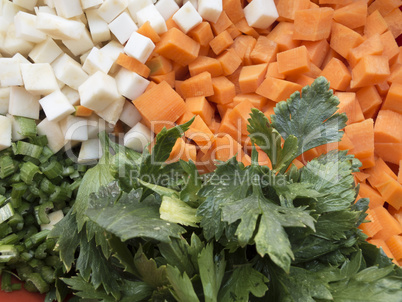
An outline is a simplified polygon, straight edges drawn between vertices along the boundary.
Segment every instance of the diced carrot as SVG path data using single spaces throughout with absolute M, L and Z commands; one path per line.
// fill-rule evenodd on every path
M 395 39 L 390 31 L 387 31 L 380 35 L 380 38 L 383 45 L 383 51 L 382 55 L 387 57 L 390 61 L 396 56 L 399 54 L 399 49 Z
M 242 60 L 233 49 L 228 49 L 217 57 L 218 60 L 221 64 L 224 76 L 225 75 L 229 75 L 233 73 L 241 64 Z
M 238 94 L 233 98 L 233 102 L 235 105 L 235 106 L 244 101 L 250 101 L 254 107 L 260 110 L 262 110 L 265 105 L 266 105 L 267 101 L 267 100 L 265 97 L 258 95 L 254 93 L 248 93 L 244 94 Z
M 402 206 L 402 186 L 398 181 L 388 174 L 383 173 L 385 174 L 382 175 L 383 179 L 381 184 L 377 185 L 377 189 L 380 193 L 381 195 L 387 202 L 389 204 L 398 211 Z
M 345 127 L 345 132 L 348 137 L 353 144 L 354 147 L 352 151 L 356 158 L 361 159 L 369 158 L 370 157 L 374 159 L 374 142 L 373 119 L 368 119 L 361 122 L 350 124 Z M 361 169 L 369 168 L 369 166 L 363 165 Z
M 171 29 L 174 28 L 181 30 L 180 28 L 173 19 L 172 16 L 170 18 L 166 20 L 166 26 L 169 31 Z
M 397 177 L 398 182 L 402 184 L 402 158 L 399 162 L 398 179 Z M 401 213 L 402 215 L 402 210 Z
M 279 16 L 278 21 L 291 21 L 295 19 L 295 14 L 297 11 L 306 9 L 310 8 L 310 1 L 308 0 L 278 0 L 276 4 L 277 11 Z
M 349 125 L 353 123 L 361 122 L 365 119 L 364 118 L 360 105 L 357 100 L 356 98 L 356 94 L 352 92 L 336 92 L 334 95 L 338 97 L 340 104 L 337 106 L 339 107 L 338 112 L 347 114 L 348 120 L 346 124 Z M 373 122 L 371 119 L 370 124 L 370 128 L 374 128 L 372 126 Z M 365 125 L 365 126 L 369 126 L 369 125 Z
M 373 118 L 377 113 L 382 103 L 382 99 L 374 85 L 370 85 L 359 89 L 356 92 L 356 97 L 359 103 L 364 116 L 366 119 L 371 118 Z
M 93 112 L 94 111 L 84 106 L 80 105 L 77 106 L 73 106 L 75 107 L 75 111 L 74 115 L 78 117 L 88 117 L 92 115 Z
M 234 24 L 235 26 L 238 30 L 246 35 L 254 37 L 256 40 L 259 36 L 258 32 L 253 28 L 254 27 L 249 26 L 245 18 L 243 18 Z
M 352 77 L 348 69 L 342 61 L 336 58 L 332 58 L 325 66 L 321 73 L 321 76 L 324 76 L 329 82 L 331 89 L 341 90 L 345 91 L 349 86 L 351 82 Z
M 153 88 L 158 84 L 152 81 L 150 81 L 150 82 L 146 89 L 145 88 L 145 92 L 152 89 Z
M 194 114 L 195 115 L 199 115 L 204 121 L 208 126 L 212 121 L 213 116 L 215 111 L 211 104 L 207 101 L 205 97 L 201 96 L 202 97 L 196 97 L 188 98 L 184 101 L 186 102 L 187 110 Z
M 136 31 L 139 33 L 149 38 L 155 43 L 159 42 L 160 41 L 160 37 L 158 33 L 154 30 L 149 21 L 147 21 Z
M 378 191 L 374 189 L 369 185 L 365 183 L 360 183 L 359 195 L 364 198 L 369 198 L 370 202 L 369 203 L 369 208 L 373 209 L 373 208 L 381 206 L 381 208 L 384 204 L 384 200 L 383 198 Z
M 215 23 L 212 22 L 210 23 L 214 34 L 217 35 L 218 35 L 230 27 L 233 23 L 229 18 L 224 10 L 220 15 L 218 19 Z
M 394 164 L 398 164 L 402 158 L 402 143 L 376 143 L 375 141 L 375 154 L 380 157 L 386 161 Z
M 233 124 L 231 122 L 229 116 L 228 118 L 228 114 L 226 114 L 222 119 L 218 132 L 219 134 L 223 134 L 224 133 L 228 134 L 237 141 L 239 141 L 241 138 L 241 133 L 239 129 Z
M 171 71 L 165 74 L 155 75 L 153 75 L 149 76 L 149 79 L 158 84 L 164 81 L 168 83 L 172 88 L 175 88 L 175 79 L 176 79 L 174 70 Z
M 377 84 L 385 81 L 390 74 L 390 71 L 388 62 L 388 58 L 385 56 L 374 55 L 370 55 L 362 58 L 352 70 L 352 75 L 351 88 L 358 88 L 371 85 Z
M 306 9 L 296 11 L 294 21 L 294 31 L 293 38 L 297 40 L 316 41 L 328 38 L 331 31 L 332 19 L 334 12 L 333 8 L 325 7 L 316 8 Z
M 189 72 L 188 65 L 184 65 L 184 66 L 175 62 L 172 62 L 172 67 L 174 72 L 175 71 L 176 80 L 182 81 L 186 79 L 188 76 Z
M 381 157 L 375 159 L 375 166 L 365 170 L 366 174 L 367 173 L 371 175 L 367 179 L 372 187 L 376 188 L 382 184 L 387 182 L 387 181 L 384 176 L 385 175 L 389 175 L 392 179 L 396 180 L 397 176 L 395 174 L 391 169 L 384 161 Z
M 239 83 L 240 89 L 242 93 L 251 93 L 255 92 L 264 79 L 266 74 L 268 64 L 264 63 L 266 64 L 260 64 L 247 66 L 243 66 L 240 73 L 239 79 Z
M 312 148 L 304 152 L 298 157 L 296 158 L 300 161 L 304 164 L 305 164 L 315 158 L 319 156 L 319 154 L 316 148 Z
M 333 22 L 331 32 L 330 47 L 342 56 L 342 57 L 347 58 L 349 53 L 350 49 L 354 48 L 360 45 L 364 40 L 362 36 L 353 30 L 337 22 Z
M 322 69 L 330 62 L 332 58 L 335 58 L 342 61 L 345 59 L 343 57 L 331 48 L 330 48 L 322 63 L 320 67 Z
M 342 5 L 340 6 L 349 4 L 353 1 L 349 0 L 319 0 L 318 3 L 318 4 L 323 5 L 321 4 L 328 5 Z
M 168 73 L 173 69 L 171 61 L 162 56 L 158 55 L 157 55 L 146 62 L 146 66 L 148 66 L 151 71 L 150 74 L 152 76 L 156 75 L 160 75 Z
M 202 22 L 194 28 L 192 29 L 188 32 L 188 36 L 190 37 L 197 42 L 202 46 L 208 46 L 210 42 L 214 37 L 212 30 L 212 29 L 209 22 Z
M 382 107 L 382 110 L 391 110 L 399 113 L 402 114 L 402 84 L 396 83 L 392 83 L 386 97 Z
M 222 67 L 220 63 L 216 58 L 212 58 L 207 56 L 198 56 L 194 61 L 189 64 L 188 68 L 191 76 L 194 76 L 203 72 L 209 72 L 213 78 L 214 77 L 220 76 L 223 74 Z
M 291 75 L 308 72 L 310 69 L 310 60 L 308 52 L 306 46 L 301 46 L 285 51 L 281 52 L 277 54 L 278 71 L 286 76 L 287 75 Z
M 205 153 L 211 147 L 213 142 L 215 141 L 214 135 L 212 132 L 199 115 L 197 115 L 194 120 L 194 121 L 190 126 L 190 127 L 185 133 L 186 137 L 190 139 L 196 143 L 200 148 L 201 151 Z
M 246 168 L 248 166 L 251 165 L 251 158 L 248 154 L 244 154 L 241 161 Z
M 378 207 L 371 210 L 376 214 L 378 221 L 379 221 L 383 228 L 375 235 L 374 236 L 375 239 L 382 239 L 386 241 L 392 236 L 395 235 L 402 233 L 402 227 L 396 219 L 383 207 Z
M 214 38 L 209 44 L 211 48 L 216 55 L 218 55 L 224 51 L 226 49 L 233 44 L 233 40 L 231 36 L 228 31 L 225 30 L 216 36 Z
M 192 39 L 177 28 L 172 28 L 163 34 L 159 43 L 157 43 L 155 48 L 155 52 L 179 64 L 183 65 L 187 65 L 197 58 L 200 47 L 200 44 Z
M 380 36 L 379 34 L 375 34 L 362 43 L 358 46 L 350 50 L 349 54 L 348 55 L 348 61 L 352 67 L 356 65 L 359 61 L 359 60 L 365 56 L 370 55 L 381 55 L 383 51 L 383 45 L 381 41 Z
M 238 0 L 223 0 L 222 3 L 223 9 L 229 18 L 233 23 L 235 23 L 239 21 L 245 17 L 242 5 L 242 1 Z
M 266 105 L 264 107 L 262 111 L 264 112 L 264 114 L 268 119 L 271 123 L 271 115 L 273 115 L 275 114 L 274 109 L 277 103 L 271 100 L 268 100 Z
M 232 124 L 234 124 L 241 132 L 241 134 L 246 135 L 248 134 L 247 128 L 248 122 L 247 120 L 250 118 L 251 109 L 255 107 L 253 105 L 250 101 L 246 100 L 245 100 L 234 107 L 232 111 L 228 114 L 228 117 Z
M 285 79 L 285 75 L 279 72 L 278 67 L 278 62 L 274 61 L 276 62 L 273 62 L 269 63 L 267 70 L 266 77 L 271 77 L 284 80 Z
M 215 147 L 213 153 L 213 158 L 219 161 L 226 161 L 235 156 L 236 156 L 240 162 L 242 158 L 244 153 L 243 153 L 241 145 L 234 140 L 230 135 L 225 135 L 222 137 L 217 137 L 215 140 Z
M 220 125 L 221 123 L 214 118 L 213 118 L 210 124 L 209 123 L 209 127 L 214 134 L 217 134 L 219 131 Z
M 235 88 L 234 84 L 225 77 L 221 76 L 222 77 L 218 77 L 212 78 L 213 92 L 214 92 L 212 96 L 208 97 L 208 100 L 215 103 L 220 104 L 226 104 L 232 101 L 236 94 Z
M 168 159 L 165 161 L 168 163 L 170 163 L 178 161 L 182 156 L 184 152 L 184 147 L 185 143 L 183 139 L 184 138 L 178 138 L 176 141 L 176 142 L 173 147 Z
M 394 257 L 391 251 L 388 247 L 384 240 L 382 239 L 369 239 L 368 242 L 376 246 L 378 247 L 376 248 L 381 248 L 386 255 L 390 258 L 393 259 Z M 397 264 L 396 260 L 393 260 L 393 262 Z
M 241 35 L 235 39 L 231 49 L 233 49 L 243 62 L 244 60 L 247 52 L 249 51 L 251 56 L 251 54 L 252 50 L 256 44 L 257 40 L 251 36 Z
M 276 55 L 278 51 L 278 47 L 277 43 L 271 40 L 264 36 L 259 36 L 253 49 L 250 55 L 251 60 L 254 64 L 269 63 L 275 60 L 276 59 Z
M 213 96 L 214 92 L 211 75 L 209 72 L 203 72 L 201 73 L 189 78 L 181 83 L 180 90 L 184 98 L 187 98 L 203 96 Z
M 144 93 L 136 99 L 133 102 L 143 118 L 144 121 L 149 128 L 155 133 L 159 133 L 164 126 L 171 128 L 173 124 L 186 110 L 186 106 L 184 101 L 176 91 L 172 89 L 170 85 L 166 82 L 162 82 Z
M 314 79 L 320 76 L 322 71 L 318 66 L 313 63 L 310 62 L 310 69 L 309 71 L 304 73 L 303 75 L 305 75 Z M 301 75 L 300 73 L 299 75 Z
M 374 129 L 374 135 L 376 143 L 402 143 L 402 115 L 396 112 L 389 110 L 380 110 L 377 117 Z
M 395 260 L 400 261 L 402 258 L 402 236 L 394 235 L 390 237 L 386 242 L 387 245 L 395 259 Z
M 179 125 L 183 124 L 191 120 L 195 115 L 196 114 L 194 114 L 190 111 L 186 109 L 185 113 L 177 119 L 176 123 Z
M 402 84 L 402 63 L 396 63 L 392 65 L 390 69 L 391 74 L 388 79 L 389 82 L 392 83 L 398 83 Z
M 279 52 L 297 47 L 301 44 L 301 41 L 297 40 L 293 38 L 295 26 L 294 23 L 288 22 L 279 22 L 267 36 L 267 38 L 277 43 Z
M 242 35 L 242 34 L 238 28 L 233 24 L 226 29 L 229 33 L 231 36 L 233 40 L 239 36 Z
M 393 10 L 388 14 L 383 17 L 388 25 L 389 30 L 391 31 L 395 39 L 402 34 L 402 26 L 400 20 L 402 20 L 402 13 L 400 9 L 398 8 L 396 8 Z
M 285 100 L 293 93 L 296 91 L 300 91 L 302 87 L 301 85 L 284 80 L 276 79 L 271 77 L 267 77 L 261 84 L 256 91 L 256 93 L 265 97 L 273 101 L 278 102 Z
M 320 39 L 322 40 L 314 41 L 303 41 L 302 44 L 303 45 L 307 48 L 311 62 L 317 66 L 321 66 L 329 50 L 329 44 L 326 39 Z
M 241 93 L 239 82 L 240 73 L 241 73 L 242 66 L 240 66 L 231 74 L 226 76 L 228 80 L 232 82 L 235 86 L 236 95 L 237 94 Z
M 362 223 L 359 227 L 367 236 L 371 238 L 384 228 L 383 227 L 377 217 L 376 212 L 371 209 L 366 210 L 367 216 L 368 217 L 364 218 L 370 222 Z
M 388 25 L 383 17 L 378 10 L 375 10 L 367 17 L 366 24 L 364 28 L 364 33 L 367 37 L 371 37 L 375 34 L 381 34 L 383 33 L 388 29 Z
M 380 15 L 385 16 L 388 14 L 393 10 L 398 7 L 401 6 L 401 2 L 398 0 L 375 0 L 377 1 L 373 1 L 368 8 L 368 13 L 370 13 L 370 14 L 376 10 L 377 10 L 382 14 Z
M 138 60 L 123 53 L 120 53 L 116 61 L 116 63 L 124 68 L 133 72 L 135 72 L 141 76 L 146 78 L 150 75 L 150 71 L 149 67 L 139 61 Z
M 348 27 L 354 29 L 366 25 L 367 7 L 367 0 L 360 0 L 352 3 L 335 10 L 333 17 L 335 21 Z

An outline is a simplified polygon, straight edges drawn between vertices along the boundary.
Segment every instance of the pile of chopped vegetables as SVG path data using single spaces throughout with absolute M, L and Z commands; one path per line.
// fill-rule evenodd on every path
M 70 293 L 82 298 L 104 301 L 334 301 L 399 301 L 402 294 L 402 217 L 402 49 L 396 41 L 402 32 L 401 0 L 158 0 L 0 0 L 0 189 L 0 269 L 3 291 L 12 291 L 22 286 L 11 282 L 12 274 L 23 281 L 25 289 L 46 294 L 46 301 L 62 300 Z

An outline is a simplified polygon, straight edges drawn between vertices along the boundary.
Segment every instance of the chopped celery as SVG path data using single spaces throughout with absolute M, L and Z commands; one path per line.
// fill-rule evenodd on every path
M 23 163 L 20 169 L 21 176 L 21 180 L 25 182 L 25 183 L 29 185 L 32 184 L 34 177 L 37 173 L 40 173 L 40 170 L 38 166 L 30 162 L 26 162 L 24 163 Z
M 43 147 L 22 141 L 18 141 L 14 146 L 13 150 L 14 150 L 15 155 L 24 155 L 29 156 L 36 159 L 39 159 L 43 149 Z
M 5 263 L 9 262 L 16 259 L 19 255 L 19 254 L 15 246 L 13 245 L 1 245 L 0 248 L 0 262 Z
M 14 214 L 15 213 L 13 208 L 10 203 L 8 203 L 6 204 L 0 208 L 0 224 L 12 217 Z
M 36 136 L 37 132 L 37 129 L 35 120 L 33 119 L 28 118 L 19 116 L 15 116 L 14 118 L 19 125 L 20 130 L 20 134 L 23 136 L 28 137 Z
M 13 159 L 12 160 L 11 156 L 2 156 L 4 157 L 0 157 L 0 179 L 3 179 L 11 175 L 15 172 L 15 167 Z

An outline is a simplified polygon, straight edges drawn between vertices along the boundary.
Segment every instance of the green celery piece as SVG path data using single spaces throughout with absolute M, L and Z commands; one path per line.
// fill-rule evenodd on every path
M 268 282 L 268 278 L 261 273 L 252 268 L 251 265 L 243 265 L 235 268 L 232 274 L 225 284 L 221 288 L 220 293 L 219 291 L 218 301 L 223 302 L 248 302 L 250 294 L 251 294 L 257 297 L 264 297 L 265 293 L 267 292 L 268 288 L 266 284 Z
M 144 253 L 141 246 L 134 258 L 134 264 L 142 280 L 143 281 L 150 286 L 156 289 L 163 286 L 167 285 L 168 281 L 166 271 L 166 265 L 162 265 L 158 267 L 154 259 L 148 259 Z
M 117 236 L 123 241 L 138 237 L 146 237 L 166 242 L 170 242 L 170 237 L 178 237 L 186 231 L 181 227 L 173 223 L 167 222 L 159 218 L 159 204 L 152 195 L 140 202 L 142 195 L 142 190 L 131 191 L 130 193 L 122 193 L 116 183 L 112 183 L 106 187 L 102 187 L 97 194 L 91 195 L 90 203 L 85 213 L 89 219 L 99 226 L 101 230 L 105 230 Z
M 225 273 L 226 263 L 223 250 L 218 256 L 214 257 L 213 250 L 213 243 L 209 243 L 201 252 L 198 257 L 198 262 L 201 280 L 203 288 L 205 298 L 205 302 L 217 302 L 219 290 L 221 286 L 223 278 Z
M 23 136 L 30 137 L 35 137 L 37 134 L 37 126 L 35 120 L 33 119 L 20 116 L 14 116 L 14 117 L 16 121 L 19 125 L 20 130 L 19 134 Z
M 196 216 L 197 209 L 190 206 L 183 201 L 175 197 L 163 196 L 161 205 L 159 210 L 161 219 L 175 223 L 188 226 L 198 227 L 197 223 L 201 222 L 201 217 Z
M 260 111 L 256 109 L 252 109 L 251 118 L 248 119 L 249 123 L 247 127 L 251 141 L 262 149 L 269 157 L 274 171 L 279 171 L 284 168 L 286 169 L 295 157 L 298 150 L 298 140 L 293 134 L 286 137 L 283 148 L 281 145 L 281 136 L 277 130 L 273 128 L 267 117 Z
M 4 222 L 8 219 L 14 215 L 14 210 L 12 206 L 11 207 L 11 203 L 8 203 L 6 204 L 0 208 L 0 224 Z
M 338 99 L 329 88 L 329 82 L 323 77 L 318 77 L 311 85 L 303 88 L 301 94 L 298 92 L 293 93 L 287 101 L 279 102 L 274 109 L 275 115 L 271 115 L 272 126 L 278 131 L 285 140 L 291 136 L 296 136 L 298 145 L 297 151 L 294 155 L 295 158 L 304 152 L 315 147 L 329 143 L 340 141 L 344 132 L 341 131 L 346 125 L 347 118 L 344 113 L 340 114 L 336 113 L 339 102 Z
M 167 277 L 173 289 L 171 292 L 175 299 L 179 302 L 199 302 L 197 295 L 194 290 L 192 283 L 189 277 L 186 272 L 183 273 L 182 274 L 178 268 L 167 265 Z

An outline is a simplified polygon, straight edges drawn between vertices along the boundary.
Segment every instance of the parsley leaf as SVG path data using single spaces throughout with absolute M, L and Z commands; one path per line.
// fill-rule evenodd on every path
M 169 281 L 173 288 L 171 292 L 175 299 L 179 302 L 189 302 L 187 301 L 196 302 L 200 302 L 195 292 L 191 281 L 189 277 L 186 272 L 182 274 L 178 268 L 167 265 L 167 277 Z
M 168 283 L 166 272 L 166 266 L 162 265 L 158 267 L 154 259 L 148 259 L 144 253 L 141 246 L 134 258 L 134 262 L 135 266 L 139 273 L 142 280 L 146 283 L 154 288 L 162 287 Z

